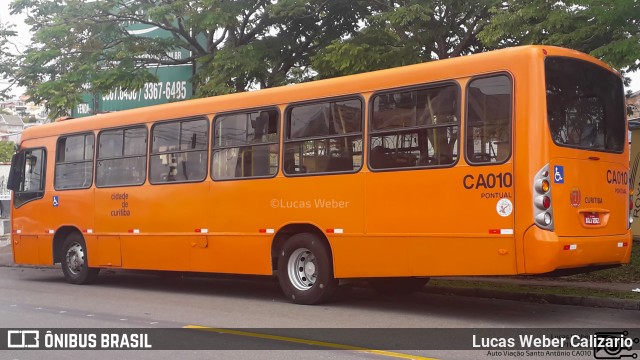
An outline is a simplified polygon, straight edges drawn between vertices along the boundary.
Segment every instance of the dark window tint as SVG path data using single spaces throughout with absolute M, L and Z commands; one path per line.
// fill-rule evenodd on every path
M 329 102 L 314 104 L 297 106 L 290 110 L 289 135 L 289 139 L 319 136 L 325 136 L 338 135 L 350 133 L 358 133 L 362 131 L 361 109 L 361 104 L 359 100 L 350 100 L 346 101 Z
M 357 171 L 362 166 L 362 102 L 357 99 L 353 99 L 294 106 L 289 110 L 287 120 L 288 138 L 285 142 L 284 157 L 284 170 L 286 174 L 349 172 Z
M 252 112 L 224 115 L 216 117 L 214 121 L 214 137 L 212 167 L 213 178 L 217 180 L 224 179 L 255 177 L 266 177 L 275 175 L 278 167 L 279 142 L 278 129 L 278 112 L 274 110 L 262 110 Z
M 168 122 L 155 125 L 152 129 L 152 153 L 150 157 L 150 167 L 149 172 L 150 182 L 156 184 L 160 183 L 202 181 L 206 177 L 207 165 L 208 121 L 203 119 Z
M 124 156 L 146 156 L 148 147 L 147 144 L 147 127 L 137 127 L 139 128 L 124 129 Z
M 549 57 L 545 61 L 547 113 L 551 135 L 554 141 L 558 145 L 598 151 L 622 152 L 626 143 L 625 113 L 624 98 L 622 81 L 618 76 L 607 70 L 594 64 L 579 60 L 557 57 Z
M 15 163 L 12 163 L 12 171 L 19 177 L 18 186 L 14 194 L 14 206 L 19 207 L 29 201 L 40 198 L 44 196 L 46 162 L 46 154 L 44 149 L 26 149 L 17 154 L 15 158 Z
M 181 122 L 172 122 L 170 123 L 166 123 L 155 125 L 153 128 L 153 138 L 152 153 L 171 151 L 178 150 L 180 141 L 180 134 Z
M 77 135 L 67 136 L 59 138 L 57 145 L 54 187 L 59 190 L 68 189 L 81 189 L 90 187 L 93 180 L 93 164 L 94 138 L 93 134 L 81 134 Z
M 511 156 L 511 145 L 512 137 L 511 133 L 512 111 L 512 86 L 510 78 L 504 75 L 488 77 L 472 80 L 468 86 L 467 95 L 466 142 L 466 159 L 470 164 L 495 163 L 503 163 Z
M 371 119 L 369 164 L 372 169 L 415 168 L 450 165 L 456 163 L 458 156 L 459 116 L 460 111 L 458 86 L 454 85 L 445 85 L 421 89 L 391 92 L 377 95 L 373 98 L 373 105 Z
M 207 128 L 209 124 L 205 121 L 192 121 L 188 122 L 184 122 L 182 125 L 180 141 L 180 150 L 206 150 L 208 142 L 207 136 L 208 134 Z
M 139 185 L 145 182 L 146 169 L 147 129 L 143 125 L 135 128 L 107 130 L 100 133 L 98 139 L 98 155 L 96 177 L 96 186 L 101 187 L 133 185 Z
M 98 158 L 107 158 L 120 157 L 123 155 L 124 139 L 123 134 L 123 130 L 110 130 L 108 131 L 104 131 L 100 133 L 98 141 Z

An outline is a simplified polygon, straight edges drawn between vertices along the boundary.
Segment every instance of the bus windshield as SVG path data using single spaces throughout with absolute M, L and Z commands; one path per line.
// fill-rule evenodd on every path
M 547 113 L 552 138 L 557 145 L 595 151 L 614 152 L 622 152 L 626 141 L 623 87 L 621 79 L 613 73 L 594 64 L 584 61 L 562 57 L 548 57 L 545 62 Z

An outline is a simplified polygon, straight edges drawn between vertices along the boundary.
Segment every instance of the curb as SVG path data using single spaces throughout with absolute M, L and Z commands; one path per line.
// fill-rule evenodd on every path
M 527 293 L 512 292 L 497 290 L 474 288 L 459 288 L 447 286 L 431 286 L 427 285 L 423 291 L 433 294 L 488 298 L 507 300 L 532 302 L 539 303 L 547 303 L 561 305 L 568 305 L 590 307 L 596 307 L 627 310 L 633 310 L 640 311 L 640 300 L 575 296 L 551 294 Z
M 13 257 L 11 253 L 0 253 L 0 267 L 13 267 L 17 266 L 13 261 Z

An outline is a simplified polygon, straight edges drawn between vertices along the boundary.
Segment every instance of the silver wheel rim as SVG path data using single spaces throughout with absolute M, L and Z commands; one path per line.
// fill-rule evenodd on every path
M 66 255 L 66 259 L 67 269 L 74 275 L 78 275 L 82 270 L 84 266 L 85 260 L 85 255 L 81 245 L 77 242 L 72 244 L 70 248 L 67 251 Z
M 309 250 L 304 248 L 297 249 L 290 255 L 287 268 L 288 268 L 288 274 L 291 284 L 298 290 L 304 291 L 310 289 L 315 284 L 317 277 L 317 263 L 315 255 Z

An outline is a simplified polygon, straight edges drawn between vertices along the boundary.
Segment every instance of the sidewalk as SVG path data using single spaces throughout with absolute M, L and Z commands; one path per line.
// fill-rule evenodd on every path
M 0 266 L 13 266 L 13 259 L 10 241 L 10 238 L 7 236 L 0 236 Z
M 510 277 L 445 277 L 438 279 L 456 281 L 481 281 L 487 283 L 497 283 L 517 285 L 554 287 L 566 287 L 590 289 L 608 291 L 619 291 L 623 292 L 632 290 L 640 287 L 640 282 L 636 283 L 606 283 L 602 282 L 570 281 L 558 279 L 556 280 L 552 280 L 544 277 L 523 279 Z M 640 298 L 640 291 L 638 295 Z
M 523 278 L 507 276 L 503 277 L 436 277 L 425 287 L 424 291 L 433 294 L 437 294 L 489 298 L 519 301 L 608 308 L 632 310 L 640 310 L 640 292 L 633 292 L 632 289 L 640 289 L 640 283 L 582 282 L 557 279 L 553 280 L 542 277 L 531 277 Z M 15 266 L 21 266 L 13 264 L 13 258 L 9 239 L 0 236 L 0 267 Z M 613 295 L 609 297 L 595 297 L 589 295 L 589 290 L 601 292 L 629 293 L 631 298 L 622 299 Z M 575 295 L 544 293 L 548 289 L 559 290 L 565 290 L 570 293 L 578 292 L 585 295 Z M 536 290 L 527 291 L 535 286 Z
M 632 290 L 640 288 L 640 283 L 585 282 L 532 277 L 522 278 L 507 276 L 503 277 L 451 277 L 433 278 L 424 290 L 430 293 L 463 296 L 476 297 L 566 305 L 571 305 L 631 310 L 640 310 L 640 292 Z M 621 298 L 620 294 L 625 294 L 627 298 Z M 600 296 L 594 296 L 589 292 L 596 293 Z M 602 297 L 602 293 L 611 295 Z

